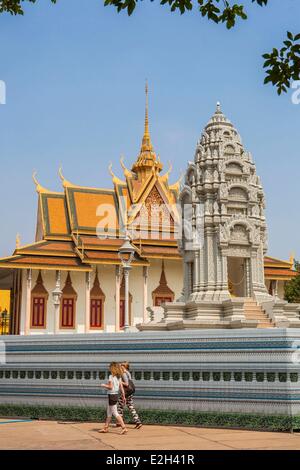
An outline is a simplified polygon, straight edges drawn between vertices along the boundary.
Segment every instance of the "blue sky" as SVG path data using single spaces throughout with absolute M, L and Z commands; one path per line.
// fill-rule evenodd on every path
M 292 250 L 300 258 L 300 221 L 299 212 L 300 190 L 300 157 L 299 142 L 300 106 L 292 105 L 291 94 L 279 98 L 272 87 L 263 85 L 262 54 L 281 44 L 287 30 L 299 33 L 300 2 L 273 0 L 269 8 L 249 7 L 249 21 L 241 23 L 235 30 L 227 31 L 225 26 L 212 24 L 200 17 L 196 10 L 185 15 L 171 14 L 166 6 L 162 7 L 156 2 L 143 1 L 129 19 L 125 13 L 118 14 L 113 7 L 103 7 L 103 0 L 61 0 L 54 6 L 47 0 L 39 0 L 35 6 L 28 5 L 24 18 L 0 14 L 0 78 L 7 84 L 7 104 L 0 106 L 0 159 L 1 163 L 0 208 L 1 233 L 0 240 L 0 256 L 10 255 L 14 248 L 16 232 L 21 234 L 22 243 L 34 242 L 37 200 L 31 177 L 33 170 L 37 170 L 40 182 L 49 189 L 60 190 L 58 167 L 62 164 L 66 178 L 77 184 L 104 187 L 112 186 L 107 168 L 110 161 L 116 173 L 121 175 L 119 157 L 124 153 L 126 165 L 130 166 L 138 153 L 143 130 L 145 78 L 148 78 L 150 90 L 150 122 L 153 143 L 163 162 L 173 161 L 173 180 L 193 157 L 196 142 L 219 100 L 226 115 L 237 127 L 248 150 L 252 152 L 266 192 L 270 247 L 269 254 L 276 257 L 287 258 Z

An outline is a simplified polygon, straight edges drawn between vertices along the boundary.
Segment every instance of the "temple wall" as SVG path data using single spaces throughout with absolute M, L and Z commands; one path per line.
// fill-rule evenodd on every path
M 105 295 L 104 314 L 104 331 L 111 333 L 115 332 L 116 318 L 115 295 L 116 278 L 114 265 L 102 265 L 98 268 L 100 284 Z M 86 273 L 80 272 L 71 272 L 71 276 L 72 284 L 78 296 L 76 306 L 76 329 L 62 329 L 59 334 L 85 333 L 86 287 Z M 132 296 L 132 323 L 135 325 L 144 321 L 143 300 L 143 267 L 135 267 L 130 271 L 129 285 L 129 289 Z M 47 309 L 47 329 L 30 329 L 30 335 L 35 335 L 52 334 L 54 330 L 54 307 L 52 297 L 52 293 L 55 288 L 55 271 L 48 271 L 42 270 L 43 284 L 49 294 Z M 181 261 L 165 260 L 165 272 L 169 287 L 174 291 L 176 300 L 181 294 L 183 279 L 183 269 Z M 153 260 L 149 269 L 148 282 L 148 306 L 152 306 L 152 291 L 158 287 L 160 279 L 162 266 L 162 260 Z M 25 334 L 25 322 L 27 299 L 27 270 L 23 270 L 23 281 L 21 319 L 21 335 Z M 31 290 L 35 286 L 39 270 L 32 270 Z M 67 272 L 61 272 L 61 290 L 64 287 L 67 275 Z M 91 288 L 93 287 L 95 272 L 91 273 Z
M 116 317 L 115 308 L 115 265 L 101 265 L 98 269 L 101 288 L 106 296 L 104 308 L 104 318 L 105 326 L 104 331 L 111 333 L 115 332 Z M 130 287 L 130 292 L 133 298 L 132 303 L 132 314 L 133 324 L 143 323 L 143 267 L 136 267 L 131 271 L 129 281 Z M 72 272 L 71 277 L 73 286 L 78 295 L 76 310 L 76 330 L 62 330 L 61 334 L 84 333 L 85 323 L 85 284 L 86 274 L 82 272 Z M 45 287 L 49 294 L 47 310 L 47 329 L 31 329 L 30 334 L 37 335 L 54 333 L 54 308 L 52 298 L 52 293 L 55 287 L 55 271 L 47 271 L 43 270 L 42 275 Z M 183 266 L 181 261 L 165 260 L 165 270 L 168 286 L 175 292 L 175 300 L 181 296 L 183 283 Z M 158 287 L 161 274 L 162 264 L 161 260 L 153 259 L 149 268 L 148 281 L 148 306 L 153 307 L 152 296 L 152 292 Z M 21 319 L 21 334 L 24 334 L 25 327 L 27 271 L 23 270 L 23 279 Z M 278 281 L 278 295 L 282 300 L 284 297 L 284 281 Z M 35 286 L 38 274 L 38 271 L 32 270 L 32 289 Z M 61 288 L 64 287 L 67 274 L 66 272 L 61 272 Z M 95 271 L 91 275 L 91 287 L 93 286 Z M 266 281 L 267 290 L 271 281 Z
M 278 284 L 278 296 L 282 299 L 284 299 L 284 281 L 279 281 Z
M 165 260 L 165 272 L 168 285 L 174 292 L 176 301 L 181 295 L 183 287 L 183 264 L 181 260 L 177 261 L 173 260 Z M 162 261 L 156 259 L 151 261 L 151 265 L 149 269 L 148 290 L 148 304 L 152 307 L 152 292 L 158 287 L 160 279 L 162 266 Z
M 3 337 L 6 351 L 5 362 L 0 364 L 0 402 L 11 404 L 57 404 L 85 406 L 106 406 L 105 392 L 99 386 L 107 377 L 108 364 L 112 361 L 129 361 L 132 366 L 136 390 L 135 402 L 138 408 L 227 412 L 281 415 L 300 415 L 300 366 L 298 345 L 300 340 L 299 330 L 276 329 L 254 330 L 204 330 L 179 332 L 102 334 L 99 341 L 99 335 L 19 336 Z
M 102 290 L 105 295 L 104 312 L 104 329 L 109 332 L 114 332 L 115 330 L 116 315 L 115 314 L 115 283 L 116 285 L 115 276 L 115 266 L 111 265 L 101 265 L 98 269 L 100 285 Z M 93 287 L 95 272 L 91 273 L 91 288 Z M 83 311 L 85 316 L 85 306 Z

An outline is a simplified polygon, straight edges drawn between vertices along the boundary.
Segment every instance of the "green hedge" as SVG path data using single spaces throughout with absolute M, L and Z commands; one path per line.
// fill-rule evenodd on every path
M 300 416 L 293 417 L 281 415 L 272 415 L 274 416 L 236 413 L 222 413 L 182 411 L 154 410 L 138 410 L 144 424 L 179 425 L 224 428 L 230 428 L 256 430 L 274 431 L 289 432 L 300 429 Z M 0 404 L 0 418 L 25 418 L 30 419 L 84 421 L 90 422 L 95 421 L 103 422 L 106 416 L 104 407 L 95 407 L 55 406 L 11 405 Z M 130 422 L 130 417 L 126 411 L 125 416 L 127 422 Z

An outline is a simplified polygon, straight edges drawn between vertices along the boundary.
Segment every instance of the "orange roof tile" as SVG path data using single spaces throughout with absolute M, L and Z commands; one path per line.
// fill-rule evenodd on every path
M 27 269 L 25 268 L 40 269 L 72 270 L 91 271 L 92 269 L 90 266 L 83 264 L 79 258 L 62 257 L 46 256 L 33 256 L 17 255 L 12 257 L 0 260 L 0 268 L 8 268 L 15 269 L 13 268 Z
M 70 232 L 70 230 L 66 202 L 64 194 L 51 194 L 41 193 L 40 198 L 42 216 L 44 235 L 44 237 L 51 236 L 67 236 Z
M 43 241 L 22 247 L 16 250 L 14 254 L 24 254 L 22 255 L 30 254 L 39 255 L 65 256 L 69 256 L 76 257 L 74 246 L 73 242 L 57 241 L 48 241 L 43 240 Z
M 300 274 L 299 273 L 290 269 L 274 269 L 266 267 L 265 268 L 264 270 L 266 278 L 267 277 L 274 277 L 278 276 L 279 277 L 286 277 L 287 279 L 295 277 Z
M 177 247 L 163 246 L 142 246 L 142 256 L 144 256 L 148 258 L 161 258 L 163 257 L 168 258 L 181 259 L 181 257 Z
M 116 198 L 114 190 L 95 189 L 67 187 L 66 192 L 70 214 L 70 218 L 73 231 L 86 232 L 84 231 L 96 232 L 97 228 L 102 232 L 105 233 L 107 227 L 107 233 L 115 232 L 119 228 L 119 224 Z

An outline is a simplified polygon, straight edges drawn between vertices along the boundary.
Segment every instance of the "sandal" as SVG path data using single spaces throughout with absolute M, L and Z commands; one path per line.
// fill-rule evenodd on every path
M 127 433 L 128 432 L 127 428 L 122 428 L 121 433 L 120 431 L 120 435 L 123 435 Z
M 100 433 L 108 433 L 108 428 L 104 428 L 98 431 Z

